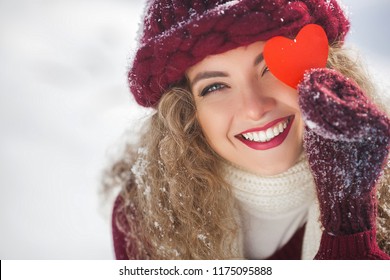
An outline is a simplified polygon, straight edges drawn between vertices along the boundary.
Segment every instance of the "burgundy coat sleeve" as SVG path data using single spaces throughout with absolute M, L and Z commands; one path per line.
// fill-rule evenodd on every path
M 116 199 L 114 203 L 112 214 L 112 232 L 113 242 L 115 257 L 118 260 L 124 260 L 129 259 L 126 252 L 126 240 L 125 235 L 119 228 L 117 224 L 117 221 L 121 221 L 123 225 L 123 222 L 125 218 L 124 214 L 122 211 L 123 198 L 119 195 Z

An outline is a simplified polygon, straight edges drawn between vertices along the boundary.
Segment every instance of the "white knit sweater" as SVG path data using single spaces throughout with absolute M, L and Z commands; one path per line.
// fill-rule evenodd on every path
M 319 217 L 318 202 L 316 196 L 314 182 L 308 166 L 306 158 L 302 155 L 294 166 L 282 173 L 274 176 L 263 176 L 246 171 L 228 163 L 224 163 L 225 178 L 232 187 L 241 209 L 239 214 L 242 224 L 242 238 L 241 250 L 245 258 L 254 259 L 264 259 L 270 256 L 289 241 L 296 231 L 306 223 L 302 252 L 302 259 L 313 259 L 318 249 L 321 235 Z

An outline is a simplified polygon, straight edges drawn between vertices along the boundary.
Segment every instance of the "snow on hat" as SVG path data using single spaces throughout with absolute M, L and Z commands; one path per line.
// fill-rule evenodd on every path
M 129 85 L 137 103 L 145 107 L 156 107 L 163 93 L 173 84 L 183 79 L 185 71 L 209 55 L 221 53 L 241 46 L 248 45 L 257 41 L 264 41 L 275 36 L 280 36 L 294 37 L 302 27 L 310 23 L 315 23 L 321 25 L 327 34 L 330 43 L 338 41 L 343 42 L 346 34 L 349 29 L 349 22 L 336 0 L 212 0 L 149 0 L 146 7 L 144 21 L 140 29 L 139 45 L 134 58 L 133 63 L 128 73 Z

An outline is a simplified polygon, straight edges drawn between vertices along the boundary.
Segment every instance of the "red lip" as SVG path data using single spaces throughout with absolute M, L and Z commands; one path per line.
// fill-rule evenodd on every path
M 258 142 L 247 140 L 240 135 L 235 137 L 238 139 L 246 145 L 251 148 L 257 150 L 267 150 L 278 146 L 283 143 L 287 136 L 292 126 L 294 120 L 294 116 L 291 116 L 290 119 L 286 128 L 282 133 L 272 139 L 271 141 L 267 142 Z M 260 128 L 257 128 L 251 129 L 241 133 L 242 134 L 256 131 L 265 130 L 273 126 L 277 123 L 287 118 L 281 118 L 276 120 L 275 120 Z

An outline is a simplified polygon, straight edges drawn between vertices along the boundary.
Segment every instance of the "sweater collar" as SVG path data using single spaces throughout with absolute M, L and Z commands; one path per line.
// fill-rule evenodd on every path
M 299 158 L 296 164 L 284 172 L 273 176 L 263 176 L 245 170 L 226 162 L 223 163 L 223 169 L 226 181 L 231 185 L 235 196 L 240 203 L 243 210 L 250 211 L 260 217 L 262 216 L 266 217 L 272 215 L 273 217 L 282 216 L 294 211 L 310 206 L 316 198 L 315 187 L 313 179 L 305 156 L 302 154 Z

